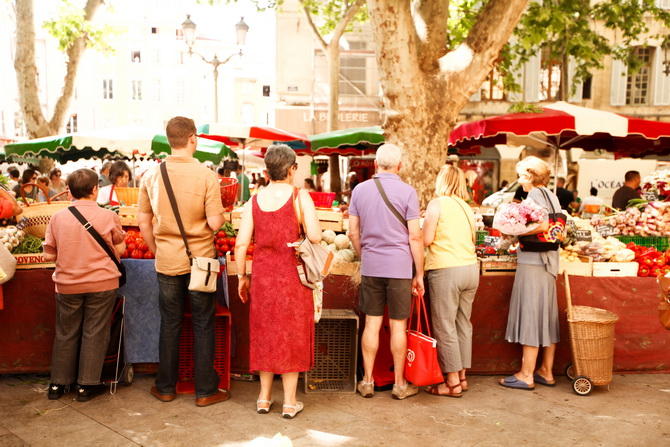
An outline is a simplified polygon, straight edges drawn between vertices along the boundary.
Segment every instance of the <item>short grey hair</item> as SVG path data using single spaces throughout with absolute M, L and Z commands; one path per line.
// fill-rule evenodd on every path
M 375 159 L 379 167 L 383 169 L 387 169 L 394 168 L 398 166 L 402 160 L 402 150 L 397 146 L 393 144 L 384 144 L 377 149 L 377 150 Z
M 283 144 L 277 144 L 269 146 L 264 159 L 269 177 L 271 181 L 279 181 L 287 179 L 289 168 L 296 163 L 296 156 L 295 151 L 288 146 Z

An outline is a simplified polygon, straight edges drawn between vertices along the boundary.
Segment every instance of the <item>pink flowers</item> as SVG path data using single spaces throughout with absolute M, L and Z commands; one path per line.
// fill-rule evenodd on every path
M 494 217 L 493 226 L 496 229 L 507 235 L 523 235 L 536 228 L 543 219 L 543 212 L 542 208 L 533 202 L 525 199 L 522 203 L 511 203 L 501 207 Z

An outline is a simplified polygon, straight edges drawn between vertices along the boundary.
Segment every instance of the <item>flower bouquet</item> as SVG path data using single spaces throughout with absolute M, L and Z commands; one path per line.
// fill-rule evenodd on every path
M 499 209 L 494 218 L 492 227 L 500 231 L 502 235 L 498 242 L 497 247 L 503 250 L 508 250 L 511 246 L 517 242 L 518 236 L 525 234 L 537 228 L 543 219 L 543 209 L 533 201 L 525 200 L 520 203 L 512 203 L 505 205 Z
M 670 195 L 670 170 L 660 170 L 652 173 L 650 175 L 643 178 L 641 183 L 642 189 L 648 198 L 652 193 L 657 200 L 666 200 Z

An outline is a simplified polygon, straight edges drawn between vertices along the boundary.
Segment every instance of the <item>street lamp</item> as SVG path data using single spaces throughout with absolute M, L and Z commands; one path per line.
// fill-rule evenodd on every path
M 249 27 L 244 21 L 242 16 L 240 21 L 235 26 L 237 37 L 237 44 L 240 50 L 232 54 L 222 61 L 218 59 L 216 53 L 211 60 L 207 60 L 204 56 L 192 50 L 195 40 L 195 35 L 196 25 L 191 19 L 188 13 L 187 18 L 182 24 L 182 29 L 185 43 L 188 47 L 188 52 L 189 56 L 196 55 L 200 57 L 204 62 L 213 66 L 214 92 L 214 114 L 215 122 L 218 122 L 218 67 L 227 63 L 236 55 L 242 56 L 243 52 L 241 48 L 245 45 L 246 37 Z

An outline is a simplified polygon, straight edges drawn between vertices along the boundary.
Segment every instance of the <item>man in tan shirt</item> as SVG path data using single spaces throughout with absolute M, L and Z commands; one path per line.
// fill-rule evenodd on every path
M 161 315 L 158 375 L 150 394 L 165 403 L 175 399 L 179 360 L 179 343 L 186 293 L 190 296 L 194 333 L 194 352 L 196 406 L 206 406 L 229 399 L 227 390 L 218 390 L 219 377 L 214 368 L 215 323 L 215 295 L 211 293 L 188 291 L 190 276 L 190 262 L 158 165 L 144 175 L 140 187 L 138 205 L 139 211 L 138 220 L 143 237 L 156 259 L 155 263 L 159 286 L 159 306 Z M 167 123 L 166 134 L 173 153 L 164 161 L 192 256 L 215 258 L 213 231 L 218 230 L 224 222 L 223 209 L 216 174 L 193 158 L 197 143 L 196 128 L 193 120 L 183 117 L 175 117 Z

